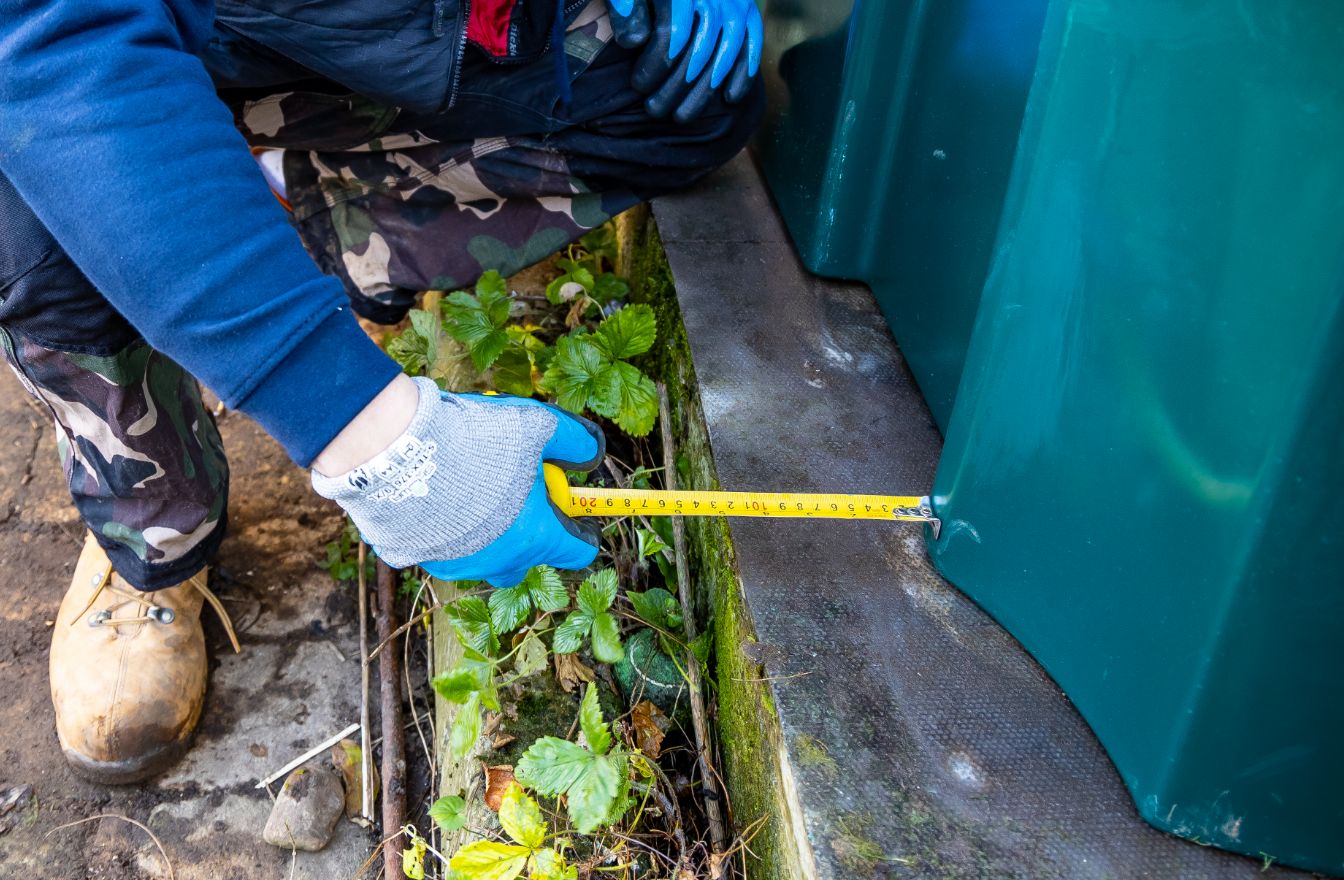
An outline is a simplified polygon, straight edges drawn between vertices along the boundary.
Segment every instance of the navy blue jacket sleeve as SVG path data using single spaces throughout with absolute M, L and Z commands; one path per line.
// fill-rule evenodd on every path
M 361 332 L 336 280 L 320 275 L 272 197 L 194 51 L 210 33 L 212 10 L 206 0 L 5 0 L 0 16 L 0 168 L 89 279 L 153 346 L 174 358 L 232 406 L 252 415 L 305 466 L 393 377 L 398 368 Z

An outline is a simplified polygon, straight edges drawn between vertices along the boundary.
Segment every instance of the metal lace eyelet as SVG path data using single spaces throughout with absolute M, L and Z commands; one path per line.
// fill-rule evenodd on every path
M 152 606 L 146 612 L 147 616 L 159 623 L 164 625 L 171 624 L 175 619 L 175 613 L 171 608 L 160 606 Z
M 95 627 L 103 625 L 112 617 L 110 611 L 104 610 L 90 614 L 88 621 L 88 626 Z

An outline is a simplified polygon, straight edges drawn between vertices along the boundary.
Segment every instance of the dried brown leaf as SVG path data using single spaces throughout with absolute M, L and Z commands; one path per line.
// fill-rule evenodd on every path
M 631 722 L 634 730 L 637 748 L 646 756 L 655 760 L 660 756 L 662 743 L 672 724 L 663 711 L 650 701 L 646 700 L 634 705 L 631 714 Z
M 484 767 L 485 777 L 485 787 L 484 800 L 488 808 L 495 812 L 499 811 L 503 796 L 506 790 L 515 780 L 512 764 Z
M 573 693 L 578 684 L 595 681 L 595 674 L 592 669 L 581 662 L 576 654 L 553 654 L 557 680 L 561 687 L 568 693 Z
M 510 734 L 505 733 L 501 733 L 495 735 L 492 741 L 492 748 L 498 750 L 515 741 L 516 737 Z

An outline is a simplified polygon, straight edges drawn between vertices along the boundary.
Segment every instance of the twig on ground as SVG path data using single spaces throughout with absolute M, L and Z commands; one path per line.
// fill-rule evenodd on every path
M 101 819 L 115 819 L 126 822 L 142 830 L 156 846 L 162 859 L 167 867 L 169 880 L 175 880 L 175 870 L 160 840 L 149 828 L 140 822 L 120 814 L 107 813 L 92 816 L 59 825 L 51 829 L 44 835 L 44 839 L 59 831 Z
M 383 792 L 382 815 L 385 844 L 400 836 L 405 820 L 405 738 L 401 718 L 400 655 L 393 649 L 382 654 L 379 659 L 380 701 L 382 732 L 382 770 Z M 378 602 L 377 625 L 380 641 L 386 643 L 397 626 L 396 595 L 396 572 L 380 560 L 377 564 L 377 598 Z M 386 845 L 384 851 L 384 874 L 386 878 L 396 878 L 401 870 L 401 855 L 398 847 Z
M 665 813 L 673 823 L 672 834 L 678 845 L 679 851 L 677 862 L 677 871 L 686 868 L 687 850 L 687 842 L 684 825 L 679 805 L 662 790 L 664 786 L 675 795 L 675 789 L 666 775 L 656 761 L 650 760 L 645 762 L 658 779 L 651 787 L 652 793 Z
M 254 788 L 261 789 L 280 779 L 290 772 L 338 743 L 355 732 L 361 726 L 357 724 L 352 724 L 339 733 L 325 740 L 289 762 L 281 768 L 258 782 Z
M 399 626 L 385 638 L 380 637 L 380 641 L 369 654 L 370 661 L 377 658 L 390 641 L 401 636 L 422 620 L 425 616 L 442 609 L 444 605 L 436 603 L 415 614 L 412 618 Z
M 685 653 L 692 720 L 697 750 L 697 759 L 705 792 L 704 805 L 710 832 L 713 854 L 722 854 L 726 838 L 724 823 L 720 808 L 718 784 L 710 767 L 707 751 L 709 741 L 699 662 L 688 647 Z M 678 594 L 683 610 L 683 623 L 688 646 L 696 641 L 697 629 L 691 592 L 684 523 L 681 517 L 672 517 L 673 548 L 677 577 Z M 670 418 L 670 404 L 665 384 L 660 383 L 658 389 L 664 460 L 664 486 L 669 490 L 677 489 L 676 453 Z
M 369 705 L 370 680 L 367 624 L 368 604 L 366 568 L 367 547 L 361 538 L 359 543 L 357 563 L 358 571 L 359 632 L 361 669 L 361 692 L 360 715 L 361 739 L 361 816 L 365 821 L 374 822 L 373 803 L 371 729 Z

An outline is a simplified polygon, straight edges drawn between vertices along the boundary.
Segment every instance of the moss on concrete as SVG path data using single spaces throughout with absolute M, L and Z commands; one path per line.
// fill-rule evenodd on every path
M 717 700 L 717 732 L 734 825 L 739 833 L 753 827 L 747 870 L 751 880 L 790 880 L 816 876 L 811 850 L 801 827 L 790 770 L 783 756 L 782 735 L 771 688 L 760 666 L 744 653 L 743 646 L 757 641 L 740 583 L 727 521 L 722 518 L 687 518 L 686 525 L 697 615 L 714 633 L 716 650 L 712 674 Z M 673 436 L 678 444 L 678 476 L 687 488 L 708 489 L 720 488 L 698 395 L 694 367 L 669 268 L 655 224 L 642 214 L 623 218 L 620 240 L 626 249 L 621 261 L 630 278 L 636 299 L 653 305 L 658 317 L 659 342 L 650 369 L 668 388 Z

